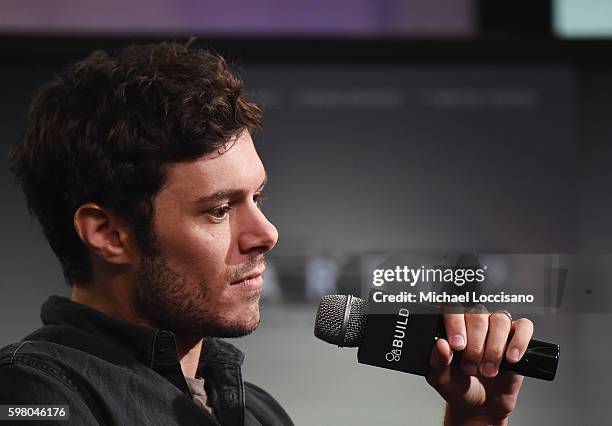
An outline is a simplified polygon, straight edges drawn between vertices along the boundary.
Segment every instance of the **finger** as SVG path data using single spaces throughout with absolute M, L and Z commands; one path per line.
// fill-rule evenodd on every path
M 534 327 L 532 322 L 525 318 L 520 318 L 520 319 L 513 321 L 512 327 L 513 335 L 508 345 L 506 352 L 506 360 L 511 363 L 516 363 L 522 358 L 526 351 L 533 334 Z
M 432 369 L 426 376 L 427 382 L 436 389 L 444 397 L 448 394 L 452 379 L 453 379 L 452 371 L 453 369 L 448 367 L 452 358 L 452 352 L 447 341 L 443 339 L 439 339 L 433 349 L 431 356 L 431 361 Z M 469 379 L 468 375 L 462 377 Z
M 436 389 L 444 399 L 456 398 L 457 394 L 462 395 L 468 392 L 471 384 L 471 380 L 478 380 L 464 374 L 458 369 L 450 368 L 449 365 L 453 355 L 448 342 L 443 339 L 439 339 L 432 351 L 432 356 L 431 360 L 433 369 L 425 376 L 428 383 Z M 449 362 L 445 366 L 440 358 L 444 356 L 445 352 L 448 356 L 445 361 Z
M 494 312 L 489 317 L 489 324 L 485 347 L 482 361 L 480 365 L 480 370 L 481 374 L 487 377 L 495 377 L 499 370 L 499 366 L 504 355 L 505 348 L 512 325 L 512 322 L 506 313 L 499 312 Z
M 466 312 L 465 317 L 466 332 L 467 336 L 466 342 L 466 346 L 463 352 L 461 363 L 462 369 L 465 374 L 472 376 L 476 375 L 483 355 L 484 348 L 488 327 L 488 314 L 483 306 L 478 309 Z
M 438 339 L 432 351 L 430 363 L 433 368 L 443 368 L 449 366 L 452 360 L 453 354 L 448 342 L 444 339 Z
M 452 350 L 459 351 L 464 350 L 466 343 L 466 329 L 464 315 L 463 313 L 446 313 L 443 316 L 445 329 L 449 344 Z M 456 312 L 456 308 L 452 308 L 454 312 Z

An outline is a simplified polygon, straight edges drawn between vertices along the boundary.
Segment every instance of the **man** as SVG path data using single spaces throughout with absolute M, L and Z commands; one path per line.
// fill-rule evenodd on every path
M 244 355 L 220 338 L 246 335 L 258 326 L 264 254 L 275 246 L 279 234 L 259 208 L 267 175 L 251 140 L 251 131 L 261 126 L 260 110 L 241 95 L 241 82 L 231 73 L 222 58 L 188 45 L 162 43 L 128 47 L 111 56 L 98 50 L 42 89 L 33 101 L 24 138 L 11 152 L 11 167 L 23 187 L 30 211 L 38 217 L 49 243 L 60 260 L 67 283 L 72 286 L 71 300 L 53 296 L 42 306 L 43 328 L 0 351 L 0 396 L 2 404 L 68 405 L 73 424 L 227 424 L 231 425 L 292 424 L 288 414 L 266 391 L 242 381 L 240 366 Z M 448 402 L 446 416 L 447 424 L 505 424 L 515 404 L 523 378 L 497 371 L 503 355 L 512 363 L 521 358 L 533 331 L 529 320 L 512 321 L 503 313 L 488 314 L 445 315 L 450 343 L 441 339 L 432 353 L 432 370 L 428 380 Z M 462 365 L 451 367 L 452 350 L 463 350 Z

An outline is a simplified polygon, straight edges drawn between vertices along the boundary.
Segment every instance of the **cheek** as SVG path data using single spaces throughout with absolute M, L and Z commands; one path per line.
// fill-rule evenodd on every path
M 216 229 L 196 224 L 177 224 L 176 226 L 166 229 L 160 243 L 162 254 L 167 261 L 184 271 L 189 275 L 206 273 L 209 277 L 219 275 L 225 271 L 225 260 L 229 247 L 229 239 L 225 236 L 230 233 L 223 232 L 223 225 L 217 225 Z

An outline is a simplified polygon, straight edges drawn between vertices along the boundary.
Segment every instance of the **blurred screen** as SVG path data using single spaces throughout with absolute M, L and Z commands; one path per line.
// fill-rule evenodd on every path
M 86 2 L 79 0 L 3 0 L 0 6 L 0 32 L 9 33 L 120 34 L 174 34 L 178 35 L 201 34 L 234 35 L 248 34 L 267 35 L 374 35 L 378 34 L 419 35 L 450 35 L 459 36 L 473 34 L 476 25 L 474 0 L 439 0 L 434 3 L 422 0 L 345 0 L 333 1 L 317 0 L 308 2 L 275 0 L 255 1 L 240 0 L 229 3 L 217 0 L 137 0 L 126 2 L 118 0 L 109 0 L 102 2 Z
M 603 38 L 612 36 L 612 3 L 608 0 L 583 0 L 579 1 L 571 0 L 553 0 L 553 28 L 557 35 L 564 38 Z
M 578 147 L 576 139 L 575 74 L 570 66 L 426 66 L 404 65 L 302 66 L 256 65 L 245 68 L 243 75 L 250 92 L 264 106 L 265 128 L 255 139 L 270 177 L 265 211 L 280 231 L 279 248 L 269 256 L 278 260 L 280 282 L 287 274 L 286 293 L 305 295 L 312 291 L 290 277 L 297 258 L 300 272 L 308 269 L 308 260 L 324 254 L 349 266 L 353 255 L 380 251 L 543 250 L 550 248 L 561 252 L 577 250 L 580 191 L 578 187 Z M 349 288 L 359 288 L 357 278 Z

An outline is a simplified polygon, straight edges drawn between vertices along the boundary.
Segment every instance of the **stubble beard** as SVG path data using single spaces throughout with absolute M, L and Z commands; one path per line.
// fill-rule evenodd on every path
M 158 328 L 174 332 L 176 334 L 204 337 L 241 337 L 249 334 L 255 330 L 259 324 L 259 318 L 255 324 L 248 325 L 242 324 L 238 321 L 228 321 L 223 319 L 219 312 L 214 311 L 215 301 L 210 298 L 207 292 L 207 283 L 201 283 L 196 289 L 188 287 L 184 277 L 174 271 L 162 255 L 156 254 L 143 256 L 139 266 L 138 277 L 138 282 L 135 287 L 134 306 L 139 315 Z M 226 285 L 265 262 L 264 257 L 260 256 L 233 268 L 230 272 Z M 257 304 L 257 312 L 259 309 L 259 293 L 248 302 Z

